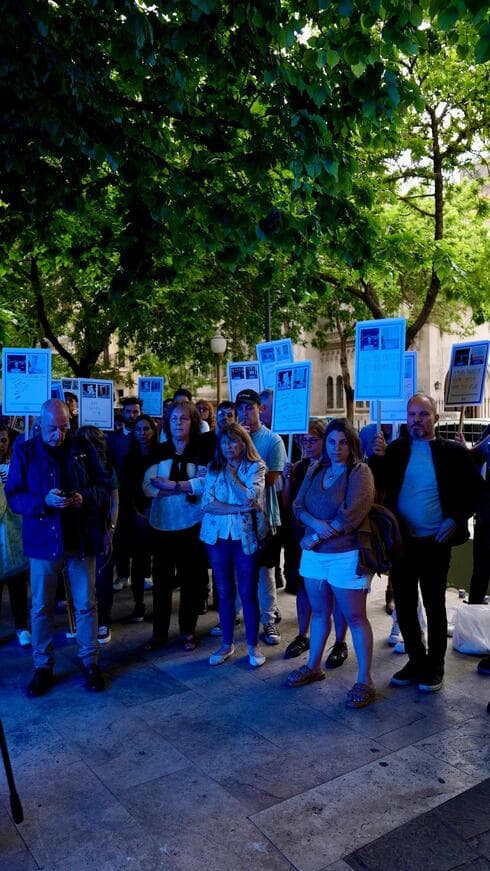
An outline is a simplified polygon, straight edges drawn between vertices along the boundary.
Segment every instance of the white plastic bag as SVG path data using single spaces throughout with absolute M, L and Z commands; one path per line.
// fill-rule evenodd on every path
M 457 609 L 453 637 L 453 647 L 461 653 L 482 655 L 490 653 L 490 605 L 469 604 L 471 605 L 463 605 Z

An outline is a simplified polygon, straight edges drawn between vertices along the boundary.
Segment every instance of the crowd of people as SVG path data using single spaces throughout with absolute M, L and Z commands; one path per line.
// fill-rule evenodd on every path
M 32 645 L 34 672 L 27 689 L 29 696 L 43 695 L 55 684 L 53 630 L 56 602 L 67 597 L 87 690 L 104 690 L 105 679 L 98 663 L 100 648 L 111 641 L 113 595 L 130 585 L 134 607 L 127 620 L 138 624 L 147 618 L 144 592 L 152 591 L 152 633 L 143 646 L 147 653 L 168 646 L 174 592 L 179 593 L 178 624 L 183 651 L 193 651 L 198 643 L 199 616 L 206 612 L 210 591 L 218 605 L 219 623 L 210 630 L 222 642 L 209 658 L 210 666 L 219 666 L 234 656 L 237 627 L 243 621 L 250 667 L 257 668 L 266 664 L 265 646 L 281 644 L 277 591 L 282 585 L 297 598 L 297 635 L 284 651 L 286 660 L 307 655 L 307 661 L 289 674 L 286 684 L 292 688 L 325 679 L 322 660 L 333 623 L 336 639 L 323 665 L 328 669 L 340 668 L 349 654 L 346 637 L 349 628 L 359 673 L 347 695 L 346 707 L 363 708 L 377 698 L 373 672 L 373 634 L 366 610 L 372 575 L 360 558 L 358 533 L 376 500 L 391 510 L 400 527 L 402 545 L 393 553 L 387 595 L 409 661 L 390 678 L 394 686 L 416 684 L 421 692 L 436 692 L 443 686 L 447 633 L 445 597 L 451 547 L 468 539 L 468 521 L 476 512 L 475 567 L 469 594 L 470 603 L 483 603 L 489 580 L 489 432 L 474 449 L 436 437 L 437 412 L 433 398 L 420 392 L 409 399 L 405 431 L 388 443 L 388 432 L 369 431 L 369 450 L 347 419 L 311 420 L 308 433 L 296 437 L 289 460 L 283 438 L 271 430 L 272 391 L 241 390 L 234 402 L 193 402 L 190 392 L 182 387 L 166 404 L 161 422 L 146 414 L 139 397 L 125 397 L 114 431 L 106 435 L 92 425 L 79 427 L 76 405 L 52 399 L 42 406 L 38 434 L 30 439 L 17 438 L 13 452 L 8 428 L 0 429 L 0 577 L 8 589 L 19 644 Z M 420 601 L 426 610 L 427 638 L 420 621 Z M 481 673 L 490 674 L 489 656 L 478 665 Z M 28 582 L 31 590 L 30 622 L 28 616 Z M 486 462 L 487 482 L 480 474 Z

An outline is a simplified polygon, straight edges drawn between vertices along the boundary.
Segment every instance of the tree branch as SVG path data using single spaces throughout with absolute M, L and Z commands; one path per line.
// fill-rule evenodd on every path
M 67 349 L 65 349 L 52 329 L 46 312 L 41 283 L 36 260 L 32 257 L 29 279 L 34 290 L 37 316 L 40 324 L 44 331 L 45 336 L 50 342 L 64 360 L 68 363 L 74 374 L 78 377 L 79 373 L 79 367 L 77 361 Z

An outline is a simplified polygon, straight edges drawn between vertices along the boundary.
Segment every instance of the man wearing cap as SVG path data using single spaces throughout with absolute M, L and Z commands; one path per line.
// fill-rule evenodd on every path
M 287 460 L 286 452 L 281 438 L 261 423 L 260 417 L 261 407 L 260 396 L 256 391 L 249 389 L 241 390 L 236 399 L 236 406 L 240 424 L 249 432 L 256 449 L 266 465 L 266 513 L 273 535 L 281 523 L 279 505 L 275 485 Z M 265 547 L 261 558 L 262 564 L 259 570 L 259 601 L 265 642 L 272 645 L 279 644 L 281 637 L 276 625 L 277 599 L 274 571 L 275 555 L 272 548 Z

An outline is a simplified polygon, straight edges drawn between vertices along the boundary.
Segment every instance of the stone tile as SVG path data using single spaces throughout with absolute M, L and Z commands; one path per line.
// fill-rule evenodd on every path
M 346 857 L 346 862 L 356 871 L 377 871 L 381 868 L 385 871 L 411 871 L 415 868 L 426 868 L 435 871 L 450 871 L 478 857 L 476 851 L 466 843 L 449 827 L 441 824 L 441 820 L 429 813 L 398 828 Z
M 475 852 L 488 860 L 490 865 L 490 828 L 489 830 L 469 840 L 470 845 L 474 848 Z
M 40 776 L 44 774 L 49 775 L 52 769 L 61 770 L 79 760 L 79 755 L 59 734 L 50 724 L 41 718 L 36 720 L 24 722 L 20 720 L 14 727 L 11 723 L 4 729 L 13 770 L 15 777 L 20 777 L 21 771 L 24 776 L 35 775 Z M 0 792 L 7 794 L 8 787 L 4 778 L 0 776 Z
M 0 801 L 0 866 L 7 871 L 29 871 L 38 867 L 26 846 L 20 834 L 22 826 L 16 827 L 11 818 L 10 800 L 7 798 L 5 802 Z
M 137 705 L 147 701 L 174 695 L 174 694 L 186 692 L 186 687 L 169 675 L 151 665 L 138 665 L 131 668 L 115 667 L 109 671 L 110 679 L 108 691 L 113 698 L 128 706 Z
M 87 758 L 87 765 L 111 791 L 115 791 L 138 785 L 145 782 L 184 768 L 188 766 L 188 760 L 171 745 L 158 736 L 153 730 L 145 729 L 120 744 L 118 749 L 113 745 L 106 761 L 93 762 Z
M 483 777 L 490 771 L 490 722 L 488 718 L 473 718 L 465 722 L 420 741 L 415 745 L 420 749 L 437 758 L 442 760 L 467 773 Z
M 129 819 L 129 813 L 91 771 L 81 762 L 66 767 L 61 771 L 57 770 L 42 778 L 32 775 L 26 778 L 21 771 L 17 785 L 24 807 L 25 819 L 22 825 L 22 837 L 39 866 L 66 858 L 66 844 L 68 836 L 82 839 L 90 837 L 94 830 L 108 831 L 126 824 Z
M 471 785 L 471 777 L 413 748 L 406 748 L 374 762 L 252 816 L 252 820 L 300 871 L 316 871 L 343 857 L 354 848 L 358 848 L 410 819 L 415 815 L 430 809 Z
M 54 860 L 42 866 L 44 871 L 65 871 L 69 868 L 78 871 L 114 871 L 118 869 L 129 868 L 138 871 L 175 871 L 176 865 L 141 825 L 131 821 L 126 826 L 101 831 L 96 828 L 90 833 L 83 834 L 67 832 L 63 853 Z
M 339 860 L 331 864 L 320 870 L 322 871 L 352 871 L 352 867 L 344 860 Z
M 490 805 L 490 778 L 457 796 L 457 800 L 448 801 L 439 808 L 437 808 L 431 813 L 445 825 L 451 826 L 463 839 L 469 839 L 487 832 L 489 827 L 488 816 L 488 809 Z

